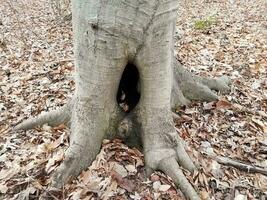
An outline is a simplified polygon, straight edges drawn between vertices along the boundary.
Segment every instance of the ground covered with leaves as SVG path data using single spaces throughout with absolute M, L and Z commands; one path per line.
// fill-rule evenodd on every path
M 189 179 L 198 190 L 202 199 L 230 199 L 239 200 L 267 198 L 267 173 L 252 173 L 221 164 L 214 157 L 221 156 L 267 170 L 267 44 L 267 4 L 266 0 L 250 1 L 237 0 L 199 1 L 180 1 L 180 9 L 177 21 L 176 44 L 176 53 L 180 62 L 193 72 L 205 76 L 214 76 L 227 75 L 232 79 L 231 93 L 222 97 L 218 102 L 198 103 L 177 109 L 178 118 L 176 119 L 177 131 L 187 144 L 187 150 L 200 170 L 192 176 L 184 170 Z M 64 158 L 64 152 L 69 146 L 69 130 L 63 125 L 56 127 L 43 126 L 34 130 L 13 132 L 12 128 L 17 122 L 45 111 L 57 108 L 63 105 L 73 92 L 75 85 L 71 75 L 74 70 L 71 21 L 57 17 L 46 1 L 4 0 L 0 6 L 0 199 L 37 199 L 49 186 L 51 175 Z M 166 199 L 184 199 L 183 195 L 176 188 L 170 179 L 160 172 L 156 172 L 149 178 L 145 178 L 143 154 L 136 149 L 130 149 L 118 140 L 112 141 L 105 140 L 101 150 L 93 164 L 76 179 L 64 187 L 62 191 L 54 194 L 55 199 L 133 199 L 137 200 Z

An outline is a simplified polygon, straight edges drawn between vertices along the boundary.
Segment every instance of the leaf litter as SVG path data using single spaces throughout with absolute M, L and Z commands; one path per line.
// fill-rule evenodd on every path
M 203 76 L 214 76 L 227 75 L 232 79 L 231 93 L 227 95 L 220 95 L 220 101 L 207 103 L 195 103 L 189 106 L 180 108 L 176 119 L 177 131 L 187 144 L 187 151 L 198 165 L 200 170 L 192 176 L 188 172 L 183 171 L 198 190 L 202 199 L 264 199 L 267 195 L 267 176 L 260 173 L 249 173 L 220 163 L 211 157 L 215 155 L 231 159 L 267 170 L 267 100 L 267 17 L 266 13 L 267 5 L 264 0 L 254 1 L 202 1 L 180 1 L 180 9 L 178 13 L 175 50 L 178 58 L 190 71 Z M 63 125 L 56 127 L 45 126 L 28 131 L 12 132 L 12 126 L 26 118 L 62 106 L 74 91 L 74 82 L 71 75 L 74 71 L 71 21 L 58 21 L 47 1 L 12 1 L 4 0 L 0 7 L 0 148 L 0 199 L 37 199 L 49 187 L 51 175 L 64 158 L 64 152 L 68 147 L 69 130 Z M 142 153 L 135 149 L 128 148 L 118 140 L 111 141 L 105 140 L 96 159 L 89 168 L 55 195 L 59 199 L 140 199 L 144 200 L 161 199 L 184 199 L 183 195 L 176 188 L 170 178 L 159 172 L 155 172 L 147 179 L 144 172 L 144 162 Z M 213 21 L 209 25 L 196 28 L 195 24 L 200 24 L 211 17 Z

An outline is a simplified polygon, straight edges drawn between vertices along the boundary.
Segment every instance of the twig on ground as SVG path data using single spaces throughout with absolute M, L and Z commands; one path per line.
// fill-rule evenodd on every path
M 233 159 L 221 156 L 213 156 L 212 158 L 218 162 L 219 163 L 225 165 L 234 167 L 241 170 L 245 171 L 249 173 L 260 173 L 266 176 L 267 176 L 267 169 L 264 169 L 264 168 L 252 165 L 253 164 L 244 163 L 241 161 L 233 160 Z

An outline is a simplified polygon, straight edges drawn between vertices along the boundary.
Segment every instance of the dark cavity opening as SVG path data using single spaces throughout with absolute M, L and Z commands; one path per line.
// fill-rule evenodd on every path
M 125 68 L 124 70 L 120 81 L 118 90 L 117 95 L 117 101 L 121 108 L 127 113 L 134 109 L 135 107 L 138 103 L 140 98 L 139 79 L 139 74 L 138 70 L 134 64 L 128 63 Z

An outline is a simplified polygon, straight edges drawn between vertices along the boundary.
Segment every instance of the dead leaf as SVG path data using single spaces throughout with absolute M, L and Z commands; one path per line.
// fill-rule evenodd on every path
M 217 101 L 216 105 L 216 109 L 227 109 L 232 107 L 232 104 L 229 102 L 225 100 L 220 100 L 218 101 Z
M 126 165 L 125 167 L 128 172 L 132 174 L 135 174 L 137 171 L 136 167 L 133 165 Z
M 0 193 L 5 194 L 6 194 L 7 190 L 8 192 L 8 187 L 6 185 L 0 184 Z
M 159 189 L 158 190 L 162 192 L 165 192 L 171 188 L 171 186 L 169 185 L 160 185 Z
M 51 173 L 52 170 L 56 167 L 55 165 L 64 159 L 64 151 L 60 150 L 62 151 L 55 152 L 57 153 L 55 154 L 49 159 L 45 169 L 48 174 Z
M 50 152 L 51 151 L 55 149 L 60 145 L 64 143 L 64 141 L 65 133 L 63 133 L 58 139 L 48 145 L 47 144 L 47 148 Z
M 55 127 L 53 127 L 53 130 L 58 131 L 63 130 L 67 128 L 65 124 L 61 124 Z
M 114 171 L 111 172 L 111 177 L 117 182 L 120 187 L 128 191 L 129 192 L 133 192 L 135 187 L 135 184 L 131 181 L 126 178 L 124 178 L 118 173 Z
M 239 194 L 236 196 L 235 196 L 234 200 L 247 200 L 247 195 Z
M 125 167 L 121 165 L 116 162 L 115 161 L 113 168 L 114 171 L 116 172 L 123 178 L 127 176 L 128 176 L 127 170 L 124 168 Z

